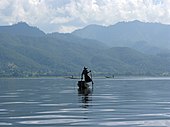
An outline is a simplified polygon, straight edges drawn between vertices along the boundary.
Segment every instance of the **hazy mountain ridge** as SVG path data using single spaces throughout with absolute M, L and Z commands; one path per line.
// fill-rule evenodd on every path
M 166 59 L 156 56 L 151 55 L 147 55 L 133 49 L 126 47 L 114 47 L 109 49 L 108 49 L 101 53 L 100 53 L 93 57 L 96 60 L 94 61 L 99 61 L 96 64 L 96 66 L 99 66 L 100 68 L 100 64 L 101 64 L 107 68 L 111 70 L 112 70 L 111 72 L 117 73 L 122 72 L 125 74 L 134 75 L 132 74 L 140 75 L 138 74 L 145 75 L 152 74 L 156 74 L 170 71 L 169 64 L 170 61 Z M 95 62 L 94 63 L 95 66 Z
M 14 75 L 12 74 L 14 70 L 20 73 L 25 72 L 23 73 L 29 72 L 27 73 L 38 72 L 49 73 L 52 75 L 61 75 L 65 74 L 70 73 L 74 74 L 75 72 L 78 73 L 82 68 L 84 65 L 90 66 L 90 60 L 94 52 L 97 53 L 98 51 L 106 48 L 106 46 L 98 41 L 86 39 L 82 39 L 78 37 L 74 37 L 73 35 L 69 34 L 63 34 L 57 33 L 49 34 L 42 36 L 28 36 L 23 32 L 19 35 L 9 33 L 9 34 L 5 32 L 0 33 L 0 57 L 1 61 L 0 65 L 1 75 Z M 29 29 L 34 29 L 34 27 L 29 27 Z M 41 32 L 42 31 L 38 31 L 38 33 Z M 26 32 L 27 34 L 27 29 Z
M 79 30 L 74 31 L 72 34 L 84 38 L 94 39 L 102 42 L 108 45 L 113 46 L 118 46 L 129 47 L 134 48 L 142 52 L 147 52 L 152 54 L 154 53 L 158 53 L 162 51 L 162 49 L 165 50 L 170 50 L 170 35 L 169 37 L 170 31 L 170 25 L 166 25 L 157 23 L 145 23 L 138 21 L 132 21 L 130 22 L 121 22 L 114 25 L 108 26 L 109 27 L 95 25 L 91 25 Z M 140 42 L 145 42 L 144 44 L 142 43 L 139 45 L 139 41 Z
M 116 47 L 110 48 L 102 42 L 91 39 L 81 38 L 76 35 L 70 34 L 66 34 L 56 33 L 46 34 L 37 28 L 29 26 L 25 23 L 20 24 L 15 24 L 14 26 L 10 26 L 0 27 L 0 60 L 1 58 L 0 67 L 0 76 L 2 77 L 6 76 L 7 77 L 15 76 L 13 77 L 30 76 L 47 76 L 68 75 L 79 75 L 84 65 L 91 68 L 96 75 L 114 74 L 121 75 L 160 75 L 170 71 L 170 66 L 169 68 L 170 60 L 168 55 L 168 51 L 166 57 L 162 57 L 161 54 L 158 56 L 148 55 L 127 47 Z M 104 27 L 98 26 L 102 29 Z
M 13 25 L 7 26 L 0 26 L 0 33 L 4 33 L 13 35 L 17 35 L 30 36 L 44 36 L 45 34 L 45 33 L 36 27 L 29 26 L 27 23 L 23 22 L 19 22 L 19 23 Z

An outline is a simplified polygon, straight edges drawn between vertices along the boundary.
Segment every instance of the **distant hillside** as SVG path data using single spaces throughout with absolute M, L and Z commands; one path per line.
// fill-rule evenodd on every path
M 162 54 L 157 55 L 159 56 L 145 54 L 131 48 L 125 47 L 115 47 L 111 48 L 102 42 L 92 39 L 81 38 L 72 34 L 66 34 L 56 33 L 46 34 L 37 28 L 29 26 L 25 23 L 10 26 L 0 27 L 0 66 L 0 77 L 16 77 L 39 76 L 43 76 L 80 75 L 83 67 L 86 66 L 93 70 L 94 75 L 102 75 L 104 76 L 108 74 L 125 75 L 169 75 L 170 69 L 170 57 L 169 52 Z
M 154 53 L 158 53 L 163 51 L 164 50 L 169 50 L 170 48 L 170 25 L 166 25 L 158 23 L 146 23 L 138 21 L 132 21 L 130 22 L 121 22 L 107 27 L 96 25 L 90 25 L 82 29 L 74 31 L 72 34 L 83 38 L 94 39 L 102 42 L 110 46 L 123 46 L 134 48 L 138 50 L 143 52 Z
M 0 26 L 0 33 L 4 33 L 14 35 L 18 35 L 33 36 L 41 36 L 45 35 L 45 33 L 36 27 L 32 27 L 27 24 L 24 22 L 19 22 L 19 23 L 9 26 Z
M 170 65 L 169 67 L 170 59 L 168 59 L 156 56 L 151 55 L 147 55 L 131 48 L 125 47 L 114 47 L 105 50 L 95 55 L 92 60 L 93 65 L 98 71 L 99 72 L 104 72 L 102 71 L 108 72 L 112 74 L 116 74 L 135 75 L 156 75 L 163 74 L 163 72 L 169 72 L 170 70 Z
M 0 57 L 1 61 L 0 66 L 0 75 L 12 76 L 33 75 L 38 75 L 37 73 L 44 75 L 62 75 L 78 73 L 85 66 L 90 66 L 90 60 L 93 54 L 97 53 L 99 51 L 108 48 L 103 44 L 95 40 L 83 39 L 79 38 L 69 34 L 63 34 L 57 33 L 49 34 L 42 36 L 34 36 L 40 33 L 39 29 L 34 35 L 29 34 L 28 36 L 23 33 L 34 31 L 35 28 L 27 25 L 26 30 L 21 33 L 14 34 L 10 32 L 15 31 L 19 26 L 15 26 L 10 26 L 10 31 L 8 34 L 6 29 L 6 31 L 0 33 Z

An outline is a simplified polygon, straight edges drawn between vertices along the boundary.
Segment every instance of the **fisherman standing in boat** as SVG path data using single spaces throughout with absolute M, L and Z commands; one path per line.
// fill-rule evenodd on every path
M 91 71 L 91 69 L 89 72 L 85 66 L 84 69 L 82 72 L 81 77 L 81 81 L 83 79 L 83 75 L 84 75 L 84 79 L 86 83 L 91 82 L 93 80 L 89 77 L 88 73 L 92 72 Z

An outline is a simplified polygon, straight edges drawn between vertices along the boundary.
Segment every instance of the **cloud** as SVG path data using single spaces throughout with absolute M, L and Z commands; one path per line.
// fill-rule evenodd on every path
M 167 11 L 170 10 L 168 7 L 170 4 L 169 2 L 165 0 L 164 2 L 160 1 L 146 0 L 89 0 L 83 1 L 85 0 L 80 0 L 76 2 L 74 1 L 69 4 L 62 9 L 63 12 L 67 13 L 71 16 L 80 19 L 82 22 L 87 23 L 89 22 L 94 23 L 92 22 L 97 23 L 96 22 L 101 24 L 110 25 L 114 23 L 115 22 L 122 20 L 132 20 L 137 19 L 145 21 L 150 21 L 150 20 L 154 22 L 160 20 L 160 23 L 162 19 L 159 19 L 159 17 L 164 17 L 164 19 L 166 15 L 170 15 Z
M 68 17 L 54 17 L 50 22 L 50 23 L 57 24 L 64 24 L 69 22 L 72 21 L 72 18 Z
M 41 4 L 36 0 L 1 0 L 0 5 L 1 6 L 3 6 L 7 1 L 8 5 L 6 4 L 5 8 L 3 8 L 0 12 L 1 17 L 0 20 L 2 22 L 12 22 L 25 21 L 33 24 L 41 20 L 42 19 L 44 19 L 50 10 L 51 9 L 48 9 L 46 5 L 42 4 Z M 8 11 L 8 15 L 6 14 Z
M 60 26 L 58 30 L 58 32 L 65 33 L 67 33 L 69 31 L 73 31 L 77 29 L 78 29 L 78 27 L 72 26 Z
M 46 32 L 56 31 L 63 32 L 70 32 L 78 28 L 83 27 L 87 25 L 92 24 L 111 25 L 120 21 L 124 21 L 139 20 L 147 22 L 159 22 L 163 23 L 170 24 L 170 0 L 0 0 L 0 25 L 15 23 L 20 21 L 24 21 L 30 24 L 38 27 Z

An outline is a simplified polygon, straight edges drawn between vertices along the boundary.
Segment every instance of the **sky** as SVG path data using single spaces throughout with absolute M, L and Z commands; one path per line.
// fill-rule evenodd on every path
M 22 21 L 27 23 L 32 26 L 36 26 L 40 29 L 47 33 L 55 32 L 68 33 L 73 31 L 84 27 L 91 24 L 96 24 L 106 26 L 113 25 L 118 22 L 127 21 L 139 20 L 145 22 L 158 22 L 164 24 L 170 24 L 170 0 L 0 0 L 0 26 L 9 25 L 15 24 Z

